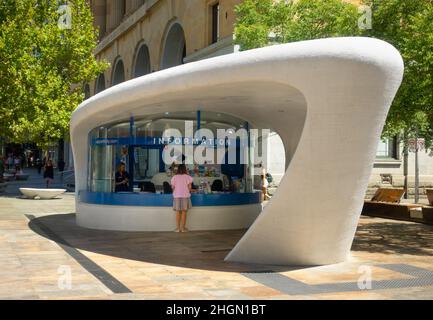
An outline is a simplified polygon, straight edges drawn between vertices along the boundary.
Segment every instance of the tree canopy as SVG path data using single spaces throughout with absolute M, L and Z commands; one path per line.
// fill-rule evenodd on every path
M 426 140 L 427 146 L 431 146 L 433 125 L 433 4 L 432 0 L 389 0 L 385 1 L 371 0 L 364 0 L 365 4 L 371 6 L 373 15 L 373 29 L 365 31 L 365 35 L 382 39 L 394 45 L 400 52 L 405 62 L 405 68 L 404 79 L 390 111 L 384 133 L 388 137 L 403 131 L 409 137 L 417 133 L 421 134 Z
M 372 17 L 372 27 L 368 29 L 360 28 L 358 23 L 362 16 L 356 5 L 340 0 L 299 0 L 295 1 L 251 0 L 246 0 L 235 8 L 238 17 L 235 29 L 235 40 L 240 46 L 242 50 L 250 49 L 280 43 L 329 37 L 344 36 L 368 36 L 382 39 L 394 45 L 401 53 L 405 62 L 405 72 L 403 82 L 389 113 L 383 135 L 388 138 L 404 132 L 407 138 L 417 133 L 426 138 L 427 146 L 431 147 L 433 138 L 433 0 L 362 0 L 361 4 L 371 9 Z
M 97 62 L 92 52 L 97 43 L 97 31 L 93 26 L 93 17 L 87 0 L 68 1 L 67 7 L 59 7 L 58 1 L 30 0 L 2 0 L 0 6 L 0 137 L 10 142 L 36 142 L 42 147 L 64 136 L 68 132 L 70 116 L 72 112 L 84 98 L 84 85 L 92 80 L 107 67 L 106 62 Z
M 351 36 L 361 34 L 358 25 L 358 10 L 355 5 L 338 0 L 310 0 L 288 1 L 260 0 L 246 0 L 236 7 L 237 18 L 237 22 L 235 26 L 235 36 L 237 44 L 244 50 L 266 46 L 275 43 L 281 43 L 337 36 Z

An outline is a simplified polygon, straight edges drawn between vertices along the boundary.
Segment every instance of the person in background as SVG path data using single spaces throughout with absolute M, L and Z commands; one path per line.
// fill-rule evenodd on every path
M 12 169 L 13 167 L 14 160 L 13 159 L 12 155 L 9 155 L 7 159 L 7 165 L 8 169 Z
M 128 173 L 126 170 L 125 165 L 122 161 L 118 166 L 118 170 L 115 175 L 115 192 L 126 192 L 130 191 L 129 184 L 129 178 L 130 178 Z
M 269 184 L 265 174 L 262 174 L 261 177 L 261 188 L 263 196 L 263 200 L 265 201 L 270 199 L 271 198 L 268 193 L 268 188 Z
M 15 170 L 18 171 L 20 170 L 21 162 L 21 160 L 19 156 L 17 156 L 14 158 L 14 162 Z
M 39 175 L 41 174 L 42 164 L 41 160 L 38 158 L 36 160 L 36 167 Z
M 173 192 L 173 208 L 176 213 L 176 226 L 175 232 L 186 232 L 190 231 L 186 228 L 186 218 L 187 212 L 192 206 L 190 196 L 191 198 L 191 190 L 193 181 L 192 177 L 187 174 L 187 169 L 185 164 L 180 164 L 177 169 L 177 173 L 173 176 L 171 180 L 171 184 Z
M 44 168 L 44 172 L 43 176 L 46 182 L 46 188 L 48 188 L 51 182 L 52 183 L 54 179 L 54 168 L 52 160 L 48 159 L 50 160 L 47 160 L 45 165 Z
M 168 169 L 168 172 L 169 174 L 174 176 L 176 173 L 178 165 L 177 165 L 175 161 L 173 161 L 171 165 Z

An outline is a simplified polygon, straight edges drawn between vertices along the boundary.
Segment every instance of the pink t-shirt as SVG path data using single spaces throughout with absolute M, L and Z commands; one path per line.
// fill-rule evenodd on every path
M 189 191 L 188 184 L 190 184 L 193 182 L 193 178 L 190 176 L 186 174 L 181 174 L 183 175 L 176 175 L 172 177 L 171 182 L 172 187 L 174 188 L 173 195 L 174 198 L 189 198 L 191 195 Z

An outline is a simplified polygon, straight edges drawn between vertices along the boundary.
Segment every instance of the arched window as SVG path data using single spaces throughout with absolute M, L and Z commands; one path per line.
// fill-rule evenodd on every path
M 104 90 L 105 90 L 105 77 L 103 73 L 101 73 L 98 77 L 96 81 L 95 92 L 96 93 L 98 93 Z
M 147 45 L 143 44 L 141 44 L 136 54 L 133 69 L 133 78 L 145 75 L 151 72 L 151 68 L 149 51 Z
M 125 81 L 125 74 L 123 61 L 120 59 L 119 59 L 115 62 L 114 66 L 112 78 L 112 86 L 116 85 Z
M 161 69 L 164 69 L 183 64 L 183 60 L 186 55 L 186 47 L 184 31 L 182 27 L 179 23 L 174 23 L 170 28 L 166 35 L 163 50 L 161 61 Z

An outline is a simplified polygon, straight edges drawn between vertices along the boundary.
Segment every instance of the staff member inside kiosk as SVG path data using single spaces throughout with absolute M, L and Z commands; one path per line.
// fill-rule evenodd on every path
M 122 161 L 118 166 L 118 170 L 115 175 L 115 192 L 126 192 L 130 191 L 129 184 L 129 178 L 130 178 L 128 173 L 125 169 L 125 165 Z

